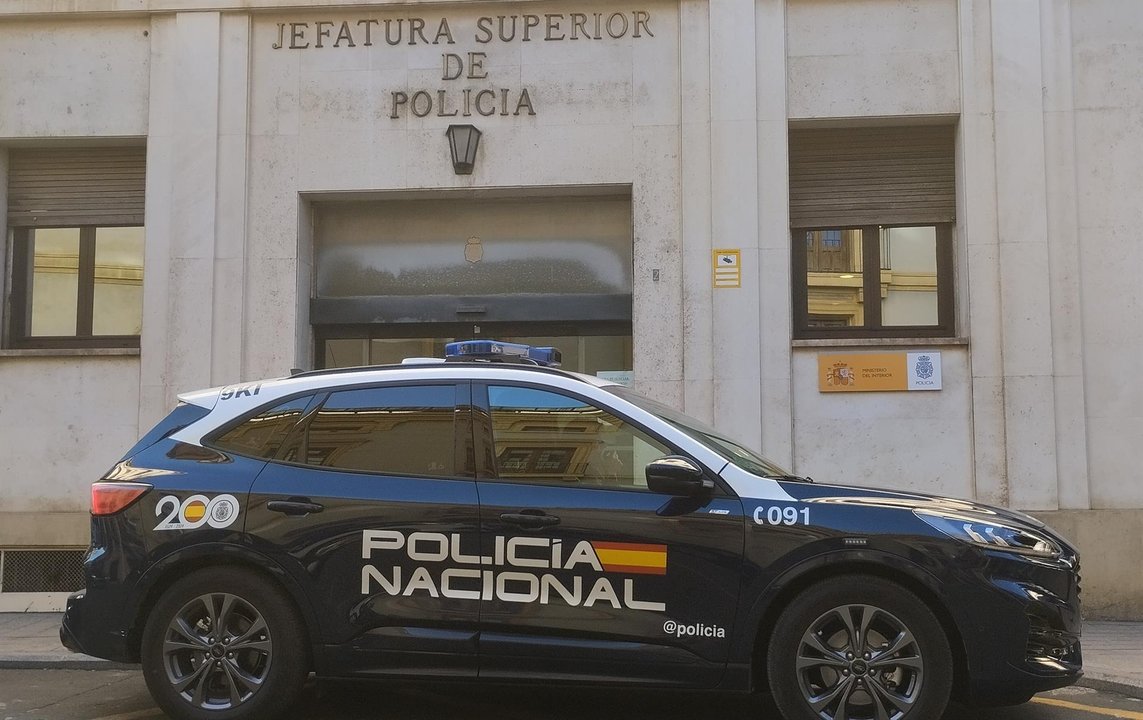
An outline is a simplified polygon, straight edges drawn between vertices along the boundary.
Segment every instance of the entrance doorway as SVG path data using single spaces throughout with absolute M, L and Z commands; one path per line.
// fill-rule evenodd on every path
M 313 293 L 309 311 L 315 339 L 315 367 L 326 368 L 398 363 L 406 357 L 443 357 L 444 345 L 455 340 L 492 339 L 560 349 L 563 369 L 591 374 L 632 369 L 632 313 L 633 232 L 630 191 L 613 188 L 578 188 L 573 191 L 493 191 L 397 199 L 327 201 L 314 203 Z

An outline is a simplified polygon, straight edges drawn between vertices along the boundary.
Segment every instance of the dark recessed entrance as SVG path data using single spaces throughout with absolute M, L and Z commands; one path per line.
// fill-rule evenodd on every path
M 586 196 L 484 198 L 468 196 L 410 200 L 323 202 L 314 204 L 314 267 L 310 319 L 314 329 L 316 367 L 339 367 L 393 363 L 410 356 L 442 356 L 444 343 L 459 339 L 485 338 L 559 347 L 567 370 L 590 373 L 632 369 L 631 338 L 632 232 L 630 195 L 596 195 Z

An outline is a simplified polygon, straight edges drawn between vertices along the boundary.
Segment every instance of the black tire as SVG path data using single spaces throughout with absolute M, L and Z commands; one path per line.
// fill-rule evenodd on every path
M 200 569 L 175 582 L 162 594 L 146 622 L 142 638 L 141 657 L 145 681 L 156 703 L 171 717 L 181 720 L 240 720 L 279 717 L 296 702 L 309 671 L 306 628 L 295 606 L 278 586 L 254 573 L 231 567 Z
M 953 662 L 947 636 L 931 610 L 916 596 L 897 584 L 872 576 L 849 575 L 832 578 L 809 587 L 793 599 L 779 617 L 767 651 L 767 668 L 771 692 L 786 720 L 932 720 L 941 717 L 949 701 L 953 678 Z

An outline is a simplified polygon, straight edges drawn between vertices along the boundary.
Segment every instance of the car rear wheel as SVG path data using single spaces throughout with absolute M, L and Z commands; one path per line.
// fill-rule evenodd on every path
M 901 586 L 876 577 L 851 575 L 833 578 L 813 586 L 794 598 L 779 618 L 768 649 L 767 665 L 772 693 L 780 710 L 789 720 L 894 720 L 938 718 L 945 711 L 952 685 L 952 656 L 943 628 L 925 603 Z
M 141 649 L 144 676 L 153 698 L 170 717 L 186 720 L 234 720 L 277 717 L 295 701 L 308 674 L 307 647 L 302 621 L 289 598 L 275 585 L 253 574 L 232 568 L 199 570 L 176 582 L 164 592 L 146 622 Z

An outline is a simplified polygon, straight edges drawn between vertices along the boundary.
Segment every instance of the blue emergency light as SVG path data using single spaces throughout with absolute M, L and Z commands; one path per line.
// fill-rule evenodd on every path
M 562 359 L 561 351 L 553 347 L 534 347 L 524 344 L 487 340 L 470 340 L 448 343 L 445 347 L 445 358 L 451 360 L 476 360 L 533 363 L 537 365 L 549 367 L 560 367 Z

